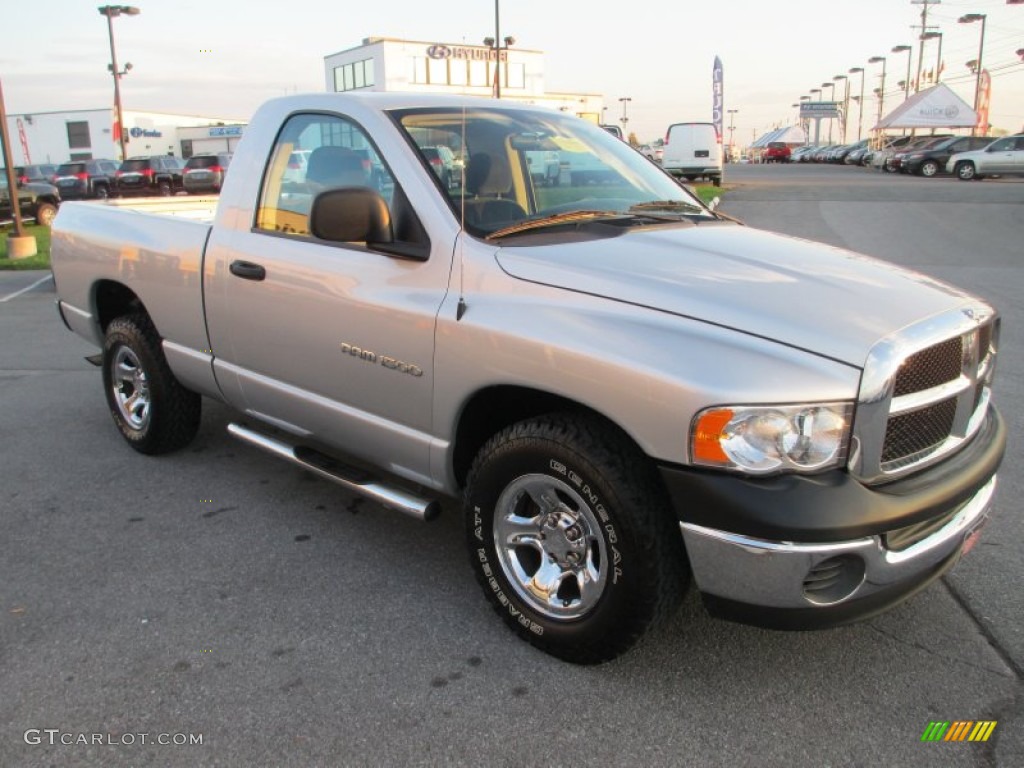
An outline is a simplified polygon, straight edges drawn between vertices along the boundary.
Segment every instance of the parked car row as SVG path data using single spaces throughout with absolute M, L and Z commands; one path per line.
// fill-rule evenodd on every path
M 867 139 L 855 144 L 799 147 L 791 152 L 790 162 L 837 163 L 870 167 L 892 173 L 906 173 L 930 178 L 943 173 L 950 174 L 962 180 L 980 179 L 990 175 L 1024 175 L 1024 134 L 998 138 L 940 134 L 925 136 L 902 136 L 889 138 L 871 148 Z

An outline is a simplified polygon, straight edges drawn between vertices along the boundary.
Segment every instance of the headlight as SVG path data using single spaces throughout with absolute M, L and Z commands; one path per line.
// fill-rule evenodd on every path
M 845 460 L 848 443 L 850 418 L 852 406 L 849 402 L 801 405 L 716 407 L 699 412 L 691 430 L 691 454 L 694 464 L 757 474 L 788 471 L 803 472 L 817 471 L 839 465 Z

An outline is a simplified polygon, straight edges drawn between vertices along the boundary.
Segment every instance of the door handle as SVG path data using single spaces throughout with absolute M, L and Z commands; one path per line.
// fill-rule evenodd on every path
M 246 261 L 236 260 L 230 264 L 229 268 L 231 273 L 236 276 L 248 280 L 261 281 L 265 279 L 266 275 L 266 271 L 264 267 L 260 265 Z

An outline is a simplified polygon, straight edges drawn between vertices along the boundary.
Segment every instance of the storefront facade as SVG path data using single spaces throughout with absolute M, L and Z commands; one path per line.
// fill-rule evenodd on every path
M 110 109 L 8 114 L 8 127 L 14 164 L 50 163 L 57 164 L 73 160 L 100 158 L 120 161 L 120 147 L 113 130 L 113 115 Z M 191 153 L 223 150 L 229 142 L 236 142 L 243 128 L 231 119 L 128 110 L 124 111 L 124 119 L 127 154 L 131 156 L 166 154 L 184 156 L 182 133 L 185 141 L 193 140 Z M 214 129 L 222 131 L 233 129 L 234 134 L 213 134 Z
M 366 91 L 448 93 L 489 97 L 493 95 L 495 80 L 499 83 L 501 98 L 555 109 L 598 122 L 602 113 L 603 97 L 599 94 L 548 92 L 545 88 L 543 52 L 512 47 L 493 48 L 482 46 L 374 37 L 365 39 L 362 45 L 324 57 L 326 89 L 331 92 Z

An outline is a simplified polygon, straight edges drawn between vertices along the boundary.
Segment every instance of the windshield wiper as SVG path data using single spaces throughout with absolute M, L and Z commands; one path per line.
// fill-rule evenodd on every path
M 655 200 L 634 204 L 629 209 L 630 212 L 648 211 L 660 210 L 667 211 L 680 211 L 688 213 L 705 214 L 706 210 L 690 202 L 678 200 Z
M 539 218 L 526 220 L 494 231 L 486 235 L 486 239 L 492 239 L 525 231 L 579 221 L 612 218 L 620 218 L 631 215 L 620 212 L 604 210 L 580 210 L 553 214 Z

